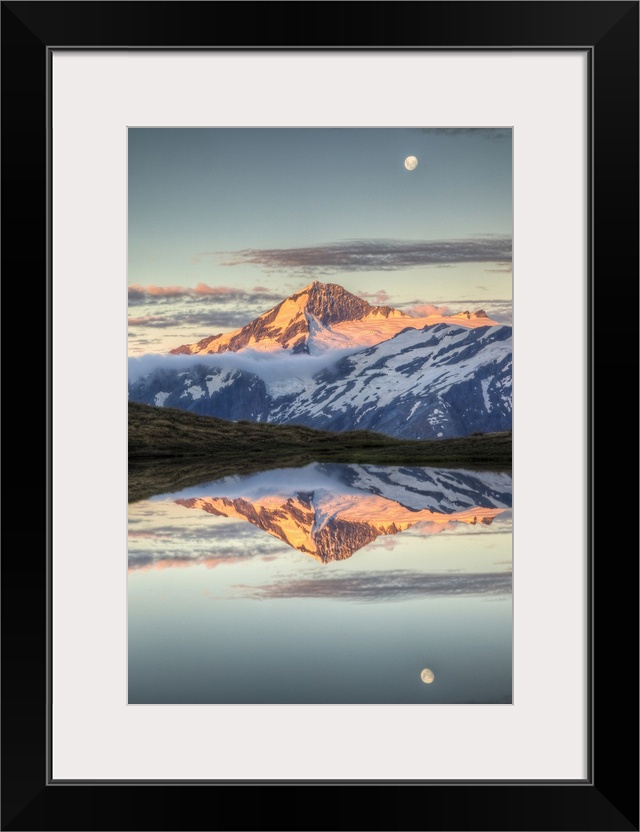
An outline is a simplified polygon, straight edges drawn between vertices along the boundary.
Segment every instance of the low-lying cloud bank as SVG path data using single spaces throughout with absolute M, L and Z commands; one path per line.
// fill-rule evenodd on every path
M 155 371 L 163 370 L 184 371 L 198 365 L 214 368 L 237 369 L 256 374 L 266 382 L 270 382 L 293 377 L 302 378 L 309 378 L 316 373 L 332 365 L 340 359 L 361 349 L 357 348 L 330 350 L 319 355 L 310 356 L 305 354 L 292 356 L 285 352 L 267 353 L 246 349 L 240 352 L 228 352 L 216 354 L 186 355 L 156 355 L 150 354 L 138 357 L 130 357 L 128 363 L 129 382 L 133 382 Z

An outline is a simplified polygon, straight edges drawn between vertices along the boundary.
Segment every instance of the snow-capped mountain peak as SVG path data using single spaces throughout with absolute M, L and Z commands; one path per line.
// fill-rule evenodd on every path
M 390 338 L 407 327 L 421 328 L 427 325 L 445 322 L 458 324 L 469 328 L 494 324 L 482 310 L 472 313 L 467 311 L 451 317 L 436 315 L 417 318 L 390 306 L 374 306 L 338 285 L 314 280 L 304 288 L 290 296 L 245 326 L 232 332 L 207 337 L 194 344 L 186 344 L 171 350 L 171 354 L 209 354 L 231 351 L 236 352 L 246 348 L 258 351 L 271 352 L 285 350 L 293 354 L 301 352 L 315 354 L 329 349 L 368 347 Z
M 390 317 L 408 318 L 405 314 L 389 307 L 375 307 L 336 284 L 313 282 L 287 298 L 245 326 L 233 332 L 209 337 L 194 344 L 184 345 L 172 350 L 172 354 L 196 354 L 235 351 L 248 347 L 255 350 L 270 351 L 285 349 L 292 353 L 309 351 L 309 342 L 313 335 L 321 340 L 324 330 L 330 331 L 332 326 L 347 321 L 359 321 L 369 318 L 384 320 Z

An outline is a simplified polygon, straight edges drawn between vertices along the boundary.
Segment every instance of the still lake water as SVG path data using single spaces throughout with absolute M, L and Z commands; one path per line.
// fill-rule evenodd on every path
M 128 700 L 130 704 L 301 704 L 510 703 L 512 699 L 512 483 L 510 474 L 383 466 L 316 464 L 305 468 L 270 471 L 246 477 L 230 477 L 129 505 L 128 648 Z M 424 668 L 434 671 L 432 684 L 420 680 Z

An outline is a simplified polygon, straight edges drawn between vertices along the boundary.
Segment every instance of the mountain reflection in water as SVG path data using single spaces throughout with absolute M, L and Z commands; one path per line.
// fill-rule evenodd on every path
M 304 468 L 269 471 L 245 477 L 230 477 L 129 505 L 128 672 L 129 704 L 464 703 L 503 703 L 511 701 L 512 640 L 511 477 L 507 474 L 415 467 L 315 464 Z M 435 682 L 426 686 L 419 675 L 426 666 L 434 671 Z
M 436 534 L 461 523 L 491 525 L 496 517 L 511 507 L 512 477 L 505 473 L 454 471 L 446 469 L 332 464 L 314 464 L 301 469 L 278 469 L 240 478 L 232 477 L 187 489 L 172 498 L 176 505 L 205 512 L 211 515 L 247 522 L 323 563 L 346 559 L 381 535 L 393 535 L 413 527 L 425 534 Z M 136 568 L 135 553 L 130 567 Z

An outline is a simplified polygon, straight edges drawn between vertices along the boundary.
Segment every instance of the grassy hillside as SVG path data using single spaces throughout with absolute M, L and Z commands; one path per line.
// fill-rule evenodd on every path
M 335 433 L 302 427 L 243 422 L 230 422 L 171 408 L 160 408 L 129 402 L 129 500 L 133 501 L 164 491 L 174 490 L 232 474 L 239 475 L 276 467 L 296 467 L 315 462 L 332 462 L 399 465 L 423 465 L 505 471 L 511 469 L 511 432 L 477 435 L 456 439 L 427 441 L 401 440 L 366 431 Z

